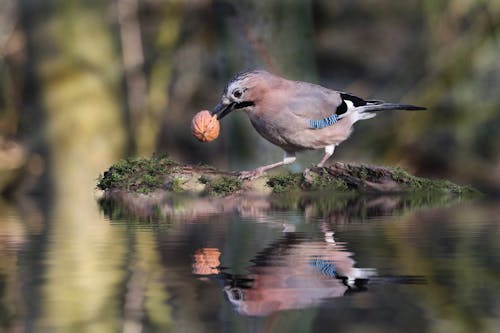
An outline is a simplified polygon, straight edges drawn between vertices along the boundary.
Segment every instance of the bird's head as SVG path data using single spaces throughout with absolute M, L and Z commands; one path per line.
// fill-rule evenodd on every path
M 255 107 L 260 91 L 266 84 L 266 78 L 272 75 L 264 71 L 258 70 L 256 71 L 250 71 L 241 73 L 237 75 L 226 85 L 220 101 L 215 107 L 212 112 L 213 115 L 217 115 L 217 119 L 221 119 L 234 110 L 244 110 L 248 111 Z

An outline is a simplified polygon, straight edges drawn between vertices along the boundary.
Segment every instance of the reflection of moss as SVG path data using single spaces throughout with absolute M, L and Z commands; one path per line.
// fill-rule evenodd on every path
M 313 217 L 328 217 L 334 219 L 348 217 L 365 218 L 383 215 L 401 214 L 423 208 L 434 207 L 442 207 L 458 202 L 461 198 L 457 196 L 451 196 L 444 193 L 435 192 L 397 193 L 384 195 L 376 194 L 361 194 L 354 191 L 344 192 L 328 190 L 319 190 L 321 191 L 303 192 L 293 192 L 287 191 L 272 196 L 270 199 L 272 210 L 290 210 L 307 211 L 308 216 Z
M 147 216 L 137 216 L 127 205 L 122 202 L 108 198 L 102 198 L 98 200 L 99 208 L 107 218 L 116 223 L 125 223 L 128 225 L 132 224 L 143 225 L 153 222 L 158 226 L 159 226 L 163 229 L 171 227 L 169 223 L 165 223 L 157 224 L 157 222 L 170 222 L 169 216 L 163 214 L 161 205 L 155 204 L 150 207 Z
M 355 205 L 357 199 L 360 200 L 362 199 L 352 194 L 339 193 L 333 194 L 329 192 L 322 192 L 315 196 L 314 197 L 314 201 L 311 201 L 310 206 L 311 210 L 310 211 L 311 216 L 322 217 L 327 216 L 334 213 L 343 213 L 347 209 Z
M 201 176 L 198 180 L 200 183 L 205 184 L 205 192 L 211 195 L 226 196 L 234 193 L 240 190 L 242 183 L 237 177 L 233 176 L 225 176 L 210 178 L 205 176 Z
M 98 200 L 99 207 L 107 217 L 111 220 L 130 219 L 131 215 L 123 205 L 116 201 L 104 198 Z
M 109 189 L 119 189 L 128 190 L 140 193 L 148 193 L 163 187 L 166 177 L 176 170 L 176 163 L 168 157 L 141 158 L 131 158 L 119 161 L 112 166 L 104 174 L 99 177 L 97 187 L 102 190 Z
M 272 196 L 270 199 L 271 206 L 273 210 L 294 210 L 303 211 L 307 210 L 311 216 L 326 216 L 330 213 L 336 211 L 343 212 L 354 202 L 361 197 L 354 192 L 343 193 L 327 190 L 325 191 L 303 192 L 296 191 L 292 192 L 287 191 Z

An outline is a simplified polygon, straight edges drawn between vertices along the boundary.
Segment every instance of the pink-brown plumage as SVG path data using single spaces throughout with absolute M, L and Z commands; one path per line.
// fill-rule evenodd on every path
M 424 108 L 410 105 L 389 103 L 378 101 L 366 101 L 358 97 L 326 88 L 315 84 L 305 82 L 288 80 L 264 71 L 250 71 L 238 75 L 226 85 L 221 100 L 211 114 L 217 114 L 220 119 L 234 110 L 242 110 L 246 112 L 253 126 L 262 137 L 286 151 L 283 161 L 260 167 L 252 171 L 240 174 L 244 178 L 253 178 L 262 175 L 266 170 L 295 161 L 295 152 L 311 149 L 325 149 L 325 154 L 317 166 L 322 166 L 333 153 L 335 147 L 347 139 L 352 132 L 353 126 L 357 121 L 374 117 L 376 112 L 386 110 L 423 110 Z

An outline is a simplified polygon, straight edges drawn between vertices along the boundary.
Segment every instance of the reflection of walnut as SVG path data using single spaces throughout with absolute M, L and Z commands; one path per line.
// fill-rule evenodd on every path
M 200 141 L 205 142 L 212 141 L 218 137 L 220 128 L 220 125 L 216 115 L 211 115 L 209 111 L 203 110 L 198 113 L 193 117 L 191 127 L 193 135 Z
M 221 254 L 217 248 L 202 248 L 197 250 L 196 250 L 193 256 L 194 262 L 192 266 L 194 274 L 201 275 L 205 275 L 218 274 L 219 272 L 218 268 L 220 264 L 219 258 Z

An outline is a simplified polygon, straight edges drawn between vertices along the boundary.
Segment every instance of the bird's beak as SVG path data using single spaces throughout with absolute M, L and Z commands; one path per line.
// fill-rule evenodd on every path
M 233 109 L 234 103 L 230 103 L 228 100 L 226 103 L 223 103 L 223 101 L 220 101 L 211 112 L 212 115 L 217 115 L 217 119 L 221 119 L 231 112 Z

